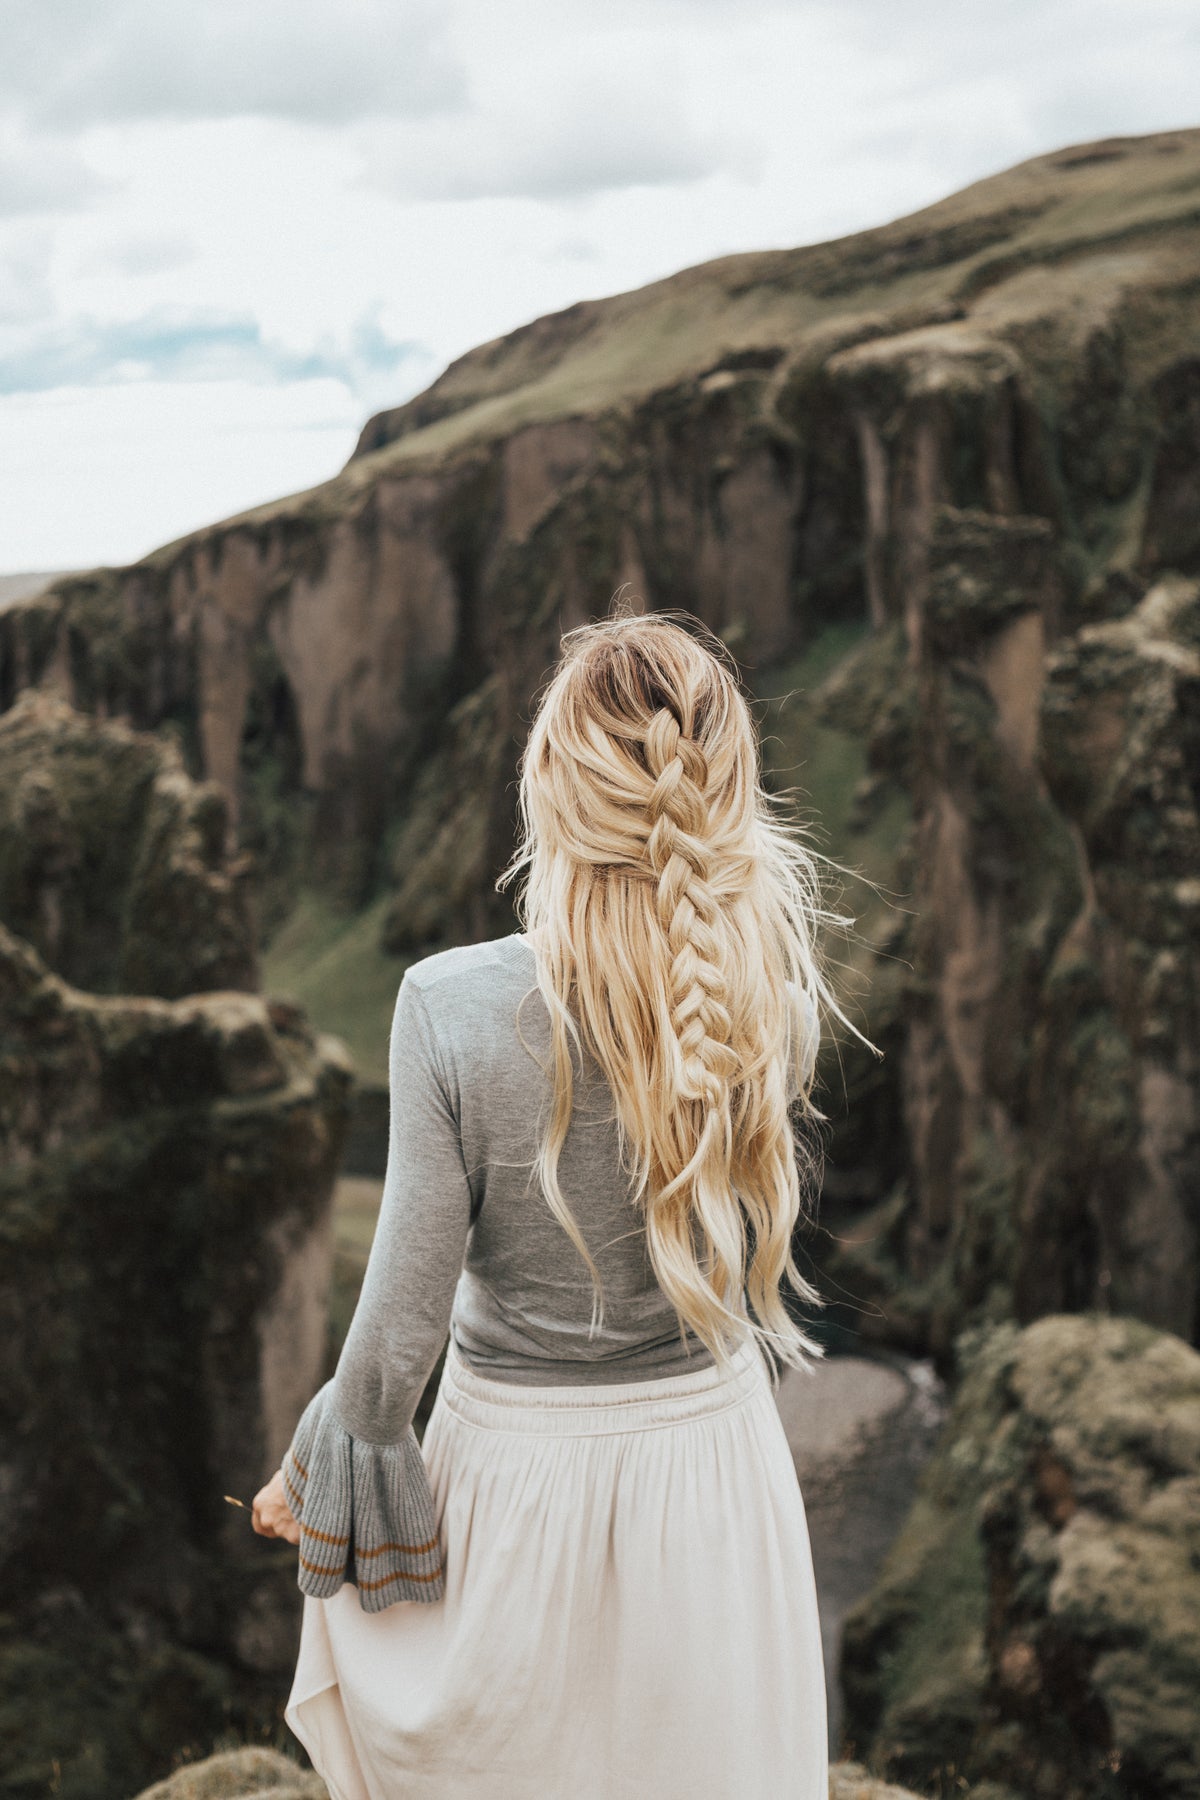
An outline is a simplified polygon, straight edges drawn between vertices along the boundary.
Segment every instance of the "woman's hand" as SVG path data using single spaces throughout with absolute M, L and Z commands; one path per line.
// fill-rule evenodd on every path
M 283 1483 L 282 1470 L 278 1470 L 267 1484 L 256 1494 L 252 1506 L 252 1523 L 255 1531 L 264 1536 L 282 1538 L 296 1546 L 300 1541 L 300 1527 L 288 1504 Z

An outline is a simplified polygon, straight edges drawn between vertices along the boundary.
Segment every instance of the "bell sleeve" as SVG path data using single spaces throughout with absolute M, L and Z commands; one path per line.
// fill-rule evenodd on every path
M 407 972 L 395 1006 L 389 1049 L 389 1150 L 381 1210 L 356 1310 L 334 1374 L 305 1408 L 281 1464 L 285 1491 L 300 1528 L 298 1586 L 308 1596 L 327 1599 L 348 1580 L 356 1586 L 362 1610 L 375 1613 L 401 1600 L 432 1602 L 444 1596 L 444 1571 L 434 1497 L 411 1420 L 445 1343 L 471 1221 L 471 1193 L 461 1149 L 456 1086 L 448 1075 L 423 992 Z
M 282 1465 L 285 1491 L 300 1528 L 298 1585 L 305 1595 L 327 1599 L 348 1580 L 358 1587 L 360 1606 L 367 1611 L 379 1611 L 398 1600 L 435 1601 L 444 1595 L 444 1578 L 433 1500 L 420 1447 L 411 1428 L 399 1444 L 378 1444 L 358 1439 L 337 1419 L 330 1382 L 315 1396 L 303 1414 Z

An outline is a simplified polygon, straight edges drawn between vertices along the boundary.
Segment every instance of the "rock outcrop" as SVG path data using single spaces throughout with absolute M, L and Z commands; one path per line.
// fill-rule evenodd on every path
M 96 993 L 151 994 L 166 998 L 223 989 L 254 990 L 258 985 L 250 857 L 229 855 L 226 796 L 218 784 L 191 781 L 175 741 L 78 712 L 57 696 L 30 688 L 0 718 L 0 917 L 70 983 Z
M 988 1782 L 1030 1800 L 1195 1800 L 1200 1790 L 1200 1355 L 1177 1338 L 1128 1319 L 1052 1315 L 1022 1329 L 1010 1324 L 972 1330 L 961 1347 L 965 1375 L 916 1502 L 873 1592 L 847 1621 L 842 1661 L 847 1741 L 875 1772 L 941 1794 Z
M 226 968 L 248 982 L 254 966 L 238 868 L 224 861 L 224 795 L 192 783 L 167 744 L 29 692 L 0 721 L 0 908 L 47 952 L 0 922 L 0 1685 L 0 1761 L 6 1794 L 53 1792 L 66 1800 L 119 1800 L 162 1768 L 170 1747 L 275 1726 L 279 1686 L 291 1669 L 299 1615 L 294 1550 L 259 1539 L 225 1494 L 247 1503 L 278 1462 L 301 1411 L 324 1378 L 332 1249 L 331 1207 L 354 1075 L 340 1040 L 317 1034 L 295 1007 L 231 986 L 188 993 Z M 101 987 L 127 980 L 139 993 L 88 992 L 48 965 L 47 955 Z
M 6 1597 L 0 1629 L 0 1755 L 10 1778 L 66 1795 L 116 1800 L 159 1767 L 169 1745 L 208 1741 L 232 1720 L 271 1722 L 298 1624 L 294 1553 L 254 1537 L 246 1513 L 224 1503 L 225 1493 L 248 1503 L 277 1462 L 303 1407 L 323 1378 L 331 1249 L 330 1206 L 352 1078 L 337 1040 L 316 1037 L 302 1017 L 255 994 L 216 993 L 171 1002 L 84 994 L 53 975 L 30 947 L 0 926 L 0 1493 L 0 1577 Z
M 256 1747 L 246 1747 L 182 1765 L 173 1775 L 145 1790 L 136 1800 L 252 1800 L 253 1796 L 268 1795 L 271 1800 L 328 1800 L 326 1785 L 312 1770 L 302 1770 L 298 1763 L 282 1752 Z
M 928 566 L 912 626 L 894 628 L 892 697 L 868 731 L 868 752 L 884 792 L 900 768 L 915 820 L 902 866 L 912 917 L 886 950 L 907 963 L 905 974 L 882 964 L 880 1024 L 897 1065 L 892 1160 L 867 1164 L 879 1205 L 856 1217 L 830 1264 L 850 1292 L 883 1308 L 882 1333 L 945 1358 L 965 1320 L 1091 1308 L 1136 1315 L 1192 1341 L 1200 1332 L 1200 884 L 1200 581 L 1172 574 L 1150 582 L 1122 616 L 1064 630 L 1060 548 L 1045 522 L 940 506 L 930 518 Z M 828 681 L 822 705 L 833 717 L 871 693 L 886 642 L 877 638 Z M 872 1111 L 851 1109 L 850 1133 L 872 1130 Z
M 910 1791 L 872 1777 L 860 1764 L 837 1763 L 830 1768 L 829 1800 L 918 1800 Z M 969 1794 L 965 1800 L 975 1800 Z

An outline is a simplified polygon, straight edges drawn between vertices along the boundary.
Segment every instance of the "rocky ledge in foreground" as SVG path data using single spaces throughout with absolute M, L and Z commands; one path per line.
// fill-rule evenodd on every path
M 258 1795 L 269 1795 L 271 1800 L 327 1800 L 327 1789 L 317 1774 L 302 1770 L 294 1760 L 279 1752 L 254 1747 L 220 1754 L 179 1769 L 174 1775 L 146 1790 L 136 1800 L 249 1800 Z M 910 1792 L 872 1778 L 857 1766 L 841 1763 L 830 1770 L 829 1800 L 919 1800 Z
M 967 1790 L 981 1781 L 1028 1800 L 1196 1800 L 1200 1787 L 1200 1356 L 1183 1341 L 1128 1318 L 1047 1316 L 1022 1331 L 1009 1324 L 964 1335 L 960 1347 L 966 1374 L 916 1502 L 873 1593 L 847 1620 L 842 1660 L 847 1742 L 879 1773 L 941 1794 Z

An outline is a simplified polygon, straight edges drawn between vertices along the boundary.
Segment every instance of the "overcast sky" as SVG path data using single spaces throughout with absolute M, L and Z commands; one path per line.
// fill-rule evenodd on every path
M 886 221 L 1028 156 L 1086 139 L 1200 124 L 1200 9 L 1195 0 L 647 0 L 99 0 L 0 0 L 0 572 L 125 562 L 200 524 L 328 477 L 343 463 L 367 414 L 416 393 L 455 355 L 548 310 L 631 287 L 728 251 L 807 243 Z

